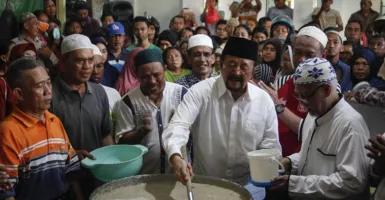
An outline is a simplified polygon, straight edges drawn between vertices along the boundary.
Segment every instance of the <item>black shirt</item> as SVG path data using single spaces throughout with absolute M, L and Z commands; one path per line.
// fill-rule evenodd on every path
M 72 145 L 77 150 L 84 150 L 91 151 L 101 147 L 103 143 L 103 138 L 109 135 L 111 128 L 111 121 L 109 111 L 109 102 L 105 91 L 102 86 L 94 83 L 87 82 L 85 94 L 81 97 L 78 91 L 73 89 L 58 76 L 52 81 L 52 101 L 50 111 L 63 121 L 62 122 Z

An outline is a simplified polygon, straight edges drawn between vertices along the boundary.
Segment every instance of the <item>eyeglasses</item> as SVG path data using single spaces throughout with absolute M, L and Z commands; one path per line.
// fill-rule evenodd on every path
M 293 96 L 298 100 L 304 103 L 308 104 L 308 101 L 316 94 L 319 89 L 325 85 L 326 84 L 323 84 L 318 86 L 308 95 L 297 94 L 299 93 L 295 92 Z
M 238 69 L 238 65 L 239 66 L 241 71 L 244 73 L 249 73 L 250 68 L 251 67 L 245 64 L 231 63 L 226 64 L 222 61 L 224 60 L 221 60 L 222 63 L 224 63 L 223 66 L 224 70 L 226 68 L 232 69 L 230 70 L 237 69 Z

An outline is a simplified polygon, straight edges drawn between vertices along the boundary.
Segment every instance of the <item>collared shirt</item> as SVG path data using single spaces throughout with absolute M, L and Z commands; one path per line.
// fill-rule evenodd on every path
M 190 132 L 190 126 L 192 127 L 194 146 L 194 161 L 193 168 L 195 174 L 217 177 L 226 179 L 244 185 L 247 181 L 247 179 L 250 174 L 247 153 L 254 150 L 273 148 L 281 149 L 278 139 L 278 126 L 276 113 L 274 104 L 268 94 L 259 88 L 249 83 L 247 86 L 247 92 L 234 101 L 230 91 L 226 87 L 223 78 L 220 76 L 202 81 L 191 87 L 185 96 L 182 102 L 177 109 L 167 128 L 163 131 L 163 144 L 168 156 L 175 154 L 181 155 L 181 147 L 187 143 Z
M 18 199 L 36 199 L 47 200 L 56 199 L 64 195 L 69 190 L 69 184 L 66 179 L 65 175 L 72 171 L 76 171 L 80 169 L 78 158 L 70 143 L 61 121 L 54 115 L 47 111 L 44 113 L 45 123 L 44 123 L 20 110 L 19 108 L 15 106 L 11 115 L 0 124 L 0 164 L 3 164 L 7 168 L 13 188 L 5 193 L 0 193 L 0 199 L 11 197 Z
M 176 82 L 176 83 L 181 85 L 187 88 L 190 88 L 191 87 L 202 80 L 195 75 L 191 72 L 191 73 L 181 78 L 177 81 Z M 214 77 L 216 75 L 212 74 L 211 73 L 210 77 Z
M 322 11 L 322 12 L 319 19 L 321 28 L 321 30 L 323 30 L 329 27 L 332 27 L 337 28 L 337 25 L 343 25 L 342 19 L 339 12 L 337 10 L 331 9 L 327 11 Z M 318 14 L 320 10 L 320 8 L 315 8 L 313 12 L 313 16 Z
M 103 138 L 109 135 L 111 130 L 111 121 L 109 113 L 109 102 L 105 91 L 101 85 L 89 82 L 86 83 L 86 93 L 81 97 L 78 91 L 73 89 L 58 76 L 52 81 L 52 101 L 50 111 L 61 119 L 73 147 L 78 150 L 85 150 L 89 152 L 102 146 Z
M 378 18 L 380 15 L 381 14 L 371 9 L 368 16 L 365 16 L 361 10 L 360 10 L 356 12 L 351 15 L 348 21 L 360 21 L 361 23 L 363 32 L 366 31 L 366 30 L 368 26 L 369 25 L 374 22 L 374 20 Z
M 122 50 L 121 54 L 117 57 L 115 57 L 115 55 L 109 51 L 108 52 L 107 60 L 104 65 L 104 72 L 102 80 L 102 84 L 109 87 L 114 87 L 115 83 L 118 78 L 120 73 L 122 70 L 129 53 L 127 50 L 123 49 Z
M 352 84 L 351 77 L 350 66 L 344 63 L 340 60 L 339 60 L 337 64 L 333 66 L 337 74 L 338 83 L 340 84 L 342 93 L 346 92 L 352 89 Z
M 342 97 L 337 104 L 328 112 L 323 116 L 318 118 L 308 114 L 306 118 L 301 125 L 302 134 L 304 139 L 300 152 L 291 156 L 293 168 L 292 174 L 289 181 L 289 191 L 293 198 L 297 197 L 307 199 L 343 199 L 356 200 L 369 199 L 368 177 L 370 160 L 366 155 L 364 147 L 370 137 L 368 128 L 362 116 L 343 99 Z
M 174 112 L 182 100 L 184 95 L 187 91 L 187 89 L 177 84 L 166 82 L 163 92 L 163 96 L 159 108 L 146 96 L 142 92 L 140 86 L 131 91 L 123 97 L 121 101 L 119 101 L 117 108 L 116 138 L 117 143 L 124 133 L 134 130 L 143 126 L 143 119 L 149 111 L 152 115 L 152 131 L 145 136 L 141 143 L 149 149 L 147 153 L 143 155 L 143 166 L 139 174 L 154 174 L 167 173 L 169 174 L 174 173 L 172 167 L 168 165 L 167 157 L 160 142 L 163 131 L 163 127 L 167 126 Z
M 269 9 L 267 15 L 270 19 L 274 19 L 276 16 L 281 15 L 286 15 L 292 19 L 293 19 L 293 9 L 287 6 L 283 9 L 280 9 L 275 6 L 274 6 L 270 8 Z

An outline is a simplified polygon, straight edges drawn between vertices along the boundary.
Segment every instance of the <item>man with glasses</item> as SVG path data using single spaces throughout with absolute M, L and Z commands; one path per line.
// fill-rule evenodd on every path
M 247 184 L 250 174 L 247 153 L 254 150 L 274 148 L 281 150 L 278 138 L 278 130 L 276 112 L 271 98 L 264 91 L 248 82 L 252 79 L 254 66 L 257 61 L 258 45 L 253 41 L 241 38 L 230 37 L 222 53 L 223 65 L 220 77 L 204 80 L 191 87 L 178 107 L 170 123 L 163 133 L 163 145 L 178 178 L 184 185 L 194 172 L 200 175 L 212 176 L 233 181 L 246 187 L 252 194 L 254 199 L 264 199 L 265 191 Z M 193 131 L 194 151 L 195 155 L 193 169 L 183 161 L 180 149 L 188 142 L 190 125 Z M 205 56 L 201 52 L 199 57 Z
M 288 192 L 290 199 L 343 199 L 356 200 L 369 199 L 368 175 L 369 169 L 369 160 L 363 147 L 369 138 L 369 130 L 362 116 L 344 100 L 343 96 L 337 91 L 338 85 L 337 77 L 332 65 L 326 59 L 318 58 L 312 58 L 301 63 L 294 74 L 295 96 L 308 111 L 306 119 L 301 122 L 299 133 L 304 138 L 300 152 L 281 159 L 281 162 L 292 174 L 278 177 L 274 179 L 278 184 L 269 189 Z
M 108 49 L 107 62 L 105 62 L 104 73 L 102 81 L 102 84 L 108 87 L 114 87 L 116 81 L 119 75 L 123 68 L 123 66 L 128 55 L 128 51 L 123 48 L 125 36 L 125 31 L 123 25 L 119 22 L 112 22 L 107 27 L 108 45 Z

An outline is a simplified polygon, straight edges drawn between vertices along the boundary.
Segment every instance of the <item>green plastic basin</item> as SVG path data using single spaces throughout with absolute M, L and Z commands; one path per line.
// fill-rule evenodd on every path
M 89 153 L 97 159 L 93 160 L 86 158 L 81 161 L 82 166 L 89 169 L 96 178 L 102 181 L 106 182 L 115 180 L 135 175 L 137 175 L 142 167 L 143 161 L 143 154 L 148 153 L 148 148 L 144 146 L 140 145 L 112 145 L 97 149 Z

